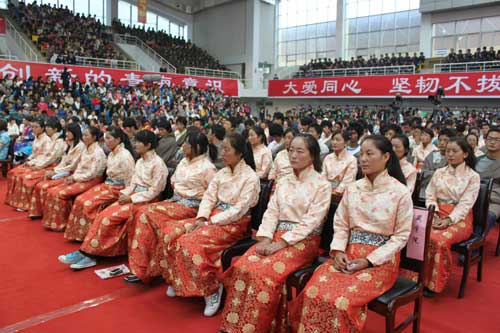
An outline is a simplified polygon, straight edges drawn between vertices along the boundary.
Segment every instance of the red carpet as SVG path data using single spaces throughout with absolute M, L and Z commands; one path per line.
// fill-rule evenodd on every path
M 70 331 L 76 333 L 93 331 L 126 333 L 131 332 L 216 332 L 220 321 L 220 315 L 213 318 L 205 318 L 202 314 L 204 303 L 202 299 L 171 299 L 165 296 L 166 287 L 162 282 L 149 286 L 125 284 L 120 277 L 108 280 L 100 280 L 91 269 L 76 273 L 57 261 L 57 256 L 77 249 L 79 244 L 66 242 L 61 234 L 44 230 L 39 221 L 30 221 L 24 213 L 19 213 L 0 203 L 0 262 L 1 267 L 0 310 L 0 333 L 15 332 L 48 332 L 53 333 Z M 498 229 L 494 228 L 488 241 L 483 283 L 475 281 L 475 269 L 471 272 L 464 299 L 458 301 L 457 296 L 461 270 L 456 266 L 449 286 L 445 292 L 434 299 L 425 299 L 423 306 L 422 332 L 499 332 L 500 321 L 496 315 L 500 306 L 500 265 L 500 257 L 493 257 Z M 384 331 L 384 322 L 377 314 L 370 312 L 365 332 L 376 333 Z M 108 302 L 76 312 L 74 305 L 104 296 Z M 6 183 L 3 177 L 0 181 L 0 202 L 4 200 Z M 98 268 L 125 261 L 125 258 L 103 263 Z M 40 321 L 45 313 L 54 319 Z M 23 329 L 17 330 L 12 325 L 22 325 Z M 39 323 L 30 326 L 30 319 Z

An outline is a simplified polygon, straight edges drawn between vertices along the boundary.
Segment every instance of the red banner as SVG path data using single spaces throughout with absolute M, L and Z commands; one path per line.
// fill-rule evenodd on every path
M 169 86 L 176 86 L 195 87 L 201 89 L 216 88 L 228 96 L 238 96 L 238 81 L 233 79 L 210 78 L 206 77 L 192 76 L 178 74 L 149 72 L 133 70 L 125 70 L 95 67 L 65 65 L 7 60 L 0 60 L 0 78 L 8 77 L 12 78 L 16 76 L 21 79 L 24 80 L 31 76 L 36 80 L 38 77 L 42 77 L 44 81 L 54 81 L 62 85 L 61 74 L 66 67 L 71 76 L 71 80 L 78 78 L 82 83 L 93 82 L 133 86 L 143 83 L 143 75 L 148 74 L 160 74 L 162 79 L 156 83 L 161 87 L 164 85 Z
M 138 0 L 137 5 L 138 3 L 138 22 L 141 23 L 146 24 L 147 22 L 147 0 Z
M 5 34 L 6 32 L 6 22 L 5 17 L 1 16 L 0 17 L 0 34 Z
M 398 94 L 409 97 L 426 97 L 430 95 L 434 95 L 439 87 L 443 87 L 446 97 L 463 98 L 467 97 L 500 98 L 500 72 L 459 72 L 443 74 L 420 74 L 353 77 L 309 78 L 301 79 L 277 80 L 269 80 L 268 91 L 269 97 L 356 97 L 364 98 L 392 97 Z

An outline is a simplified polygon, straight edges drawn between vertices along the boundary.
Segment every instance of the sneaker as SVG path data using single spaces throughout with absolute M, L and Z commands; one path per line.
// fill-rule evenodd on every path
M 169 297 L 176 297 L 176 294 L 174 289 L 170 284 L 167 289 L 166 294 Z
M 58 259 L 61 263 L 69 265 L 77 263 L 80 260 L 84 257 L 83 254 L 82 255 L 80 251 L 74 251 L 74 252 L 64 255 L 59 256 Z
M 209 317 L 211 317 L 215 315 L 219 309 L 221 302 L 222 295 L 223 291 L 223 285 L 219 283 L 219 290 L 215 293 L 209 296 L 205 296 L 205 301 L 206 305 L 204 311 L 204 316 Z
M 125 277 L 124 276 L 124 281 L 127 283 L 138 283 L 142 281 L 136 276 L 137 275 L 131 274 L 129 275 Z
M 27 212 L 25 210 L 18 208 L 16 208 L 16 211 L 19 212 Z
M 78 262 L 71 265 L 70 264 L 70 268 L 77 270 L 83 269 L 95 266 L 97 264 L 96 260 L 93 259 L 89 257 L 83 256 L 82 257 Z

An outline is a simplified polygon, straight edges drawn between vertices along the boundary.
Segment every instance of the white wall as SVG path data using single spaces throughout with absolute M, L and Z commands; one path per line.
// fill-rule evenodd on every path
M 193 22 L 193 42 L 200 47 L 206 50 L 220 61 L 223 65 L 235 65 L 244 63 L 247 46 L 246 41 L 247 28 L 246 24 L 247 10 L 245 1 L 233 1 L 235 2 L 225 4 L 207 9 L 195 14 Z
M 260 48 L 259 57 L 259 62 L 266 62 L 270 64 L 274 64 L 275 60 L 276 43 L 275 40 L 275 6 L 265 3 L 261 2 L 260 7 L 260 27 L 259 36 L 260 41 L 259 50 Z

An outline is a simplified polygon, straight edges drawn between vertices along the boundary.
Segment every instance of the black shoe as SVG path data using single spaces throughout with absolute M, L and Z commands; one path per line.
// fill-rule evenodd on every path
M 32 220 L 37 220 L 42 219 L 42 216 L 30 216 L 28 217 Z
M 426 288 L 425 288 L 423 292 L 423 296 L 427 298 L 433 298 L 438 294 L 434 292 Z
M 141 281 L 136 275 L 132 274 L 129 275 L 125 277 L 124 276 L 124 281 L 127 283 L 140 283 Z

